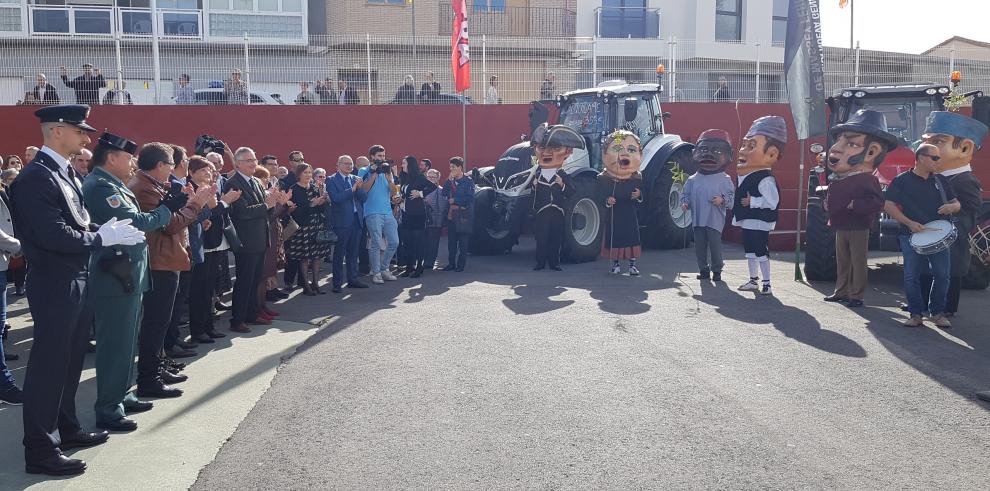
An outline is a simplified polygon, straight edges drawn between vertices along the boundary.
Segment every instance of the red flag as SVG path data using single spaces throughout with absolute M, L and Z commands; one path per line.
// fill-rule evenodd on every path
M 453 22 L 452 33 L 452 69 L 455 80 L 455 90 L 462 93 L 470 87 L 470 67 L 468 25 L 466 10 L 466 0 L 454 0 L 452 4 L 455 13 Z

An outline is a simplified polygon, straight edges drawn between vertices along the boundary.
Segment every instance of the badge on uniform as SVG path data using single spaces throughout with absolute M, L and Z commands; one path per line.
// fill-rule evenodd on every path
M 112 208 L 116 208 L 120 207 L 122 203 L 122 199 L 119 194 L 115 194 L 106 198 L 108 205 Z

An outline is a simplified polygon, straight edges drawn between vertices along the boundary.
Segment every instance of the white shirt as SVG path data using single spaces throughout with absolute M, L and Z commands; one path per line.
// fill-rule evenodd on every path
M 750 199 L 750 208 L 755 208 L 776 209 L 779 203 L 779 196 L 773 175 L 761 180 L 758 185 L 758 189 L 762 195 L 761 197 L 752 196 Z M 756 219 L 748 219 L 738 220 L 733 216 L 733 225 L 739 226 L 745 229 L 767 231 L 774 230 L 776 222 L 767 222 Z M 755 174 L 755 172 L 740 177 L 738 187 L 741 187 L 746 178 Z
M 966 165 L 955 169 L 951 169 L 938 173 L 944 177 L 948 177 L 966 172 L 972 172 L 971 163 Z
M 44 100 L 45 93 L 47 88 L 47 85 L 40 85 L 42 86 L 38 86 L 38 101 L 40 102 Z
M 64 193 L 66 197 L 71 199 L 78 215 L 77 219 L 82 222 L 89 223 L 89 216 L 81 199 L 81 182 L 77 179 L 69 179 L 68 169 L 70 168 L 70 163 L 68 159 L 62 156 L 49 147 L 43 145 L 39 151 L 46 154 L 50 157 L 57 163 L 59 172 L 66 182 L 71 181 L 74 183 L 75 191 Z
M 338 94 L 338 104 L 345 104 L 345 90 L 340 90 Z
M 499 99 L 498 92 L 495 86 L 489 86 L 487 91 L 485 100 L 486 104 L 499 104 Z

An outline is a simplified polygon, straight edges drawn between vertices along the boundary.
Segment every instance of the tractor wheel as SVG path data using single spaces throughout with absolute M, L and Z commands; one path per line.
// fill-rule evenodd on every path
M 561 255 L 562 260 L 571 263 L 577 263 L 594 261 L 600 253 L 602 236 L 602 223 L 598 205 L 595 200 L 596 180 L 593 174 L 588 173 L 572 177 L 571 184 L 575 189 L 565 208 L 564 239 L 562 246 Z
M 500 221 L 493 208 L 495 200 L 495 191 L 489 187 L 480 187 L 476 189 L 474 206 L 475 210 L 473 225 L 474 229 L 469 244 L 469 249 L 472 254 L 485 255 L 495 255 L 509 252 L 516 243 L 517 238 L 504 223 L 500 226 Z
M 971 254 L 970 257 L 971 262 L 968 274 L 961 279 L 961 287 L 964 289 L 979 290 L 983 290 L 990 286 L 990 266 L 986 265 L 978 258 Z
M 685 248 L 691 244 L 693 238 L 691 213 L 681 208 L 681 198 L 687 176 L 687 169 L 694 169 L 690 152 L 679 151 L 674 153 L 666 163 L 667 167 L 656 178 L 647 192 L 646 230 L 644 236 L 644 243 L 647 247 L 663 249 L 678 249 Z
M 805 275 L 809 281 L 834 281 L 836 277 L 835 237 L 833 232 L 828 226 L 828 217 L 820 197 L 812 197 L 808 199 L 805 257 Z

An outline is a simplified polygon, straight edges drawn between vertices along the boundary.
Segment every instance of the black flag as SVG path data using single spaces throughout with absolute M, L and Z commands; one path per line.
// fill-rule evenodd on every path
M 821 16 L 818 0 L 789 0 L 789 6 L 784 53 L 785 85 L 798 139 L 805 140 L 811 137 L 826 134 L 824 59 L 821 37 Z

